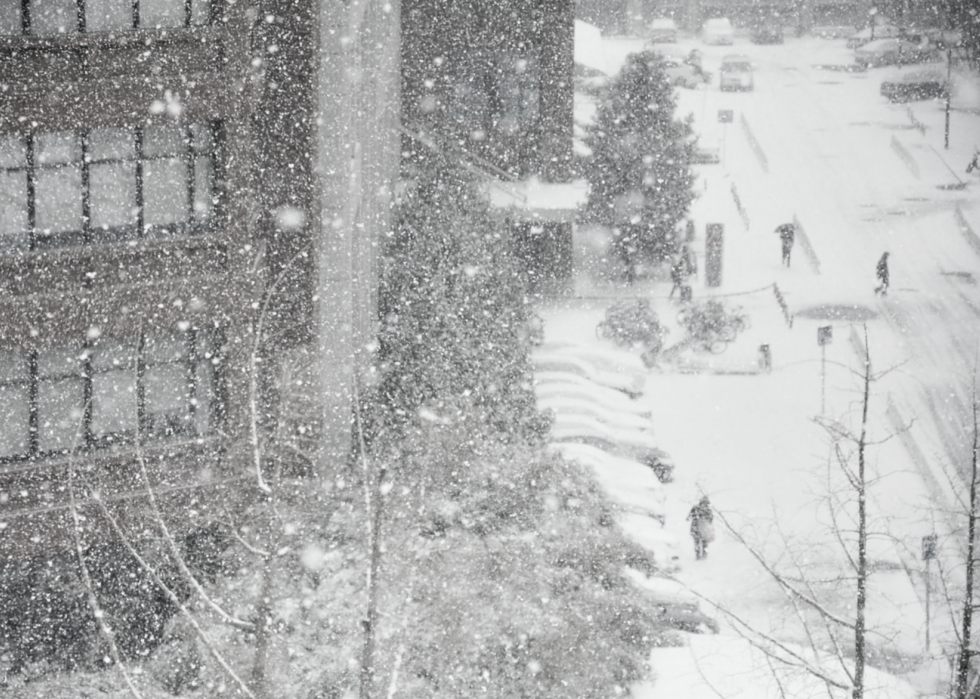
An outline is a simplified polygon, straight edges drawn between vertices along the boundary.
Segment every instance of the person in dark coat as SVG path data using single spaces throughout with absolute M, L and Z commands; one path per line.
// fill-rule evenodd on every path
M 686 518 L 691 521 L 690 532 L 694 542 L 696 559 L 701 559 L 707 556 L 707 545 L 713 538 L 713 514 L 708 496 L 704 496 L 691 510 Z
M 789 268 L 790 264 L 790 256 L 795 240 L 795 224 L 791 223 L 786 223 L 776 227 L 776 233 L 778 233 L 781 241 L 782 253 L 782 263 Z
M 697 277 L 698 273 L 698 267 L 697 256 L 693 249 L 688 245 L 684 244 L 681 249 L 681 257 L 684 267 L 684 273 L 686 277 L 692 276 Z
M 684 285 L 686 266 L 686 262 L 681 255 L 675 255 L 671 262 L 670 275 L 671 275 L 672 287 L 670 292 L 668 298 L 673 298 L 674 292 L 680 289 Z
M 888 258 L 890 253 L 885 251 L 879 260 L 876 267 L 876 275 L 880 283 L 878 287 L 875 288 L 875 294 L 886 295 L 889 284 L 889 275 Z

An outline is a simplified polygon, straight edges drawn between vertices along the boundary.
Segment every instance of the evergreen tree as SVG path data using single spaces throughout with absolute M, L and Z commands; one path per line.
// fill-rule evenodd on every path
M 675 228 L 688 211 L 694 198 L 692 164 L 695 148 L 691 119 L 675 119 L 676 101 L 661 54 L 650 51 L 630 55 L 599 106 L 595 121 L 588 129 L 585 142 L 592 153 L 585 166 L 585 175 L 591 187 L 585 213 L 589 220 L 615 229 L 615 248 L 626 264 L 630 280 L 637 260 L 663 261 L 676 250 Z
M 382 374 L 380 397 L 388 426 L 412 419 L 423 406 L 445 415 L 484 423 L 506 434 L 533 435 L 537 419 L 530 379 L 528 321 L 530 310 L 521 269 L 511 250 L 504 223 L 494 218 L 469 173 L 449 158 L 437 153 L 427 152 L 407 161 L 404 181 L 407 185 L 396 212 L 396 228 L 385 243 L 379 303 L 381 313 L 380 346 Z

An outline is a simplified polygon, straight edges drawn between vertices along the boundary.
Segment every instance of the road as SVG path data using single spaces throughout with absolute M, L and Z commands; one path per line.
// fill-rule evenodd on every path
M 807 277 L 785 282 L 791 307 L 796 296 L 811 298 L 822 293 L 838 312 L 831 320 L 860 320 L 869 309 L 882 321 L 870 323 L 871 354 L 876 371 L 893 370 L 882 382 L 902 419 L 915 422 L 914 433 L 926 452 L 965 474 L 969 463 L 972 426 L 971 393 L 980 347 L 980 255 L 963 234 L 956 209 L 977 220 L 980 181 L 973 179 L 963 189 L 943 188 L 971 178 L 963 171 L 975 139 L 980 139 L 980 116 L 957 109 L 952 114 L 950 151 L 944 149 L 943 103 L 933 101 L 894 106 L 877 94 L 881 80 L 892 68 L 853 73 L 818 67 L 845 64 L 851 58 L 840 42 L 790 38 L 784 45 L 757 46 L 741 40 L 736 47 L 704 47 L 706 69 L 715 71 L 723 53 L 748 53 L 756 67 L 756 90 L 744 93 L 723 93 L 716 89 L 680 92 L 679 113 L 692 112 L 703 140 L 724 142 L 725 160 L 717 171 L 703 170 L 709 189 L 728 189 L 716 180 L 734 183 L 748 215 L 750 237 L 768 236 L 778 223 L 798 217 L 818 263 L 797 272 Z M 884 250 L 890 251 L 892 289 L 886 299 L 873 296 L 875 262 Z M 735 122 L 724 126 L 717 122 L 718 110 L 732 110 Z M 840 307 L 860 309 L 852 317 Z

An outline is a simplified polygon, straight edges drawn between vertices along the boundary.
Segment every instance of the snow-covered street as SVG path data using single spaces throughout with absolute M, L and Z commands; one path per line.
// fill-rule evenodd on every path
M 691 636 L 688 648 L 656 650 L 650 659 L 655 680 L 636 694 L 644 698 L 810 696 L 809 684 L 780 686 L 761 653 L 753 653 L 713 604 L 783 641 L 806 643 L 805 633 L 787 597 L 716 517 L 718 536 L 705 560 L 696 562 L 685 515 L 704 492 L 722 517 L 766 559 L 782 569 L 840 572 L 847 553 L 837 544 L 824 500 L 841 487 L 826 423 L 837 420 L 853 426 L 861 407 L 861 374 L 866 351 L 872 362 L 868 455 L 871 576 L 868 615 L 875 643 L 893 656 L 883 663 L 897 678 L 871 675 L 865 696 L 910 696 L 936 694 L 949 678 L 950 614 L 933 574 L 928 650 L 922 536 L 939 534 L 939 563 L 956 578 L 961 542 L 953 530 L 962 469 L 969 464 L 971 383 L 977 354 L 980 260 L 980 180 L 963 172 L 980 138 L 980 90 L 976 76 L 958 75 L 950 112 L 949 149 L 944 148 L 944 104 L 935 100 L 893 105 L 878 94 L 886 68 L 857 73 L 831 69 L 852 60 L 842 41 L 787 37 L 785 45 L 758 47 L 739 37 L 734 47 L 703 47 L 706 69 L 716 76 L 722 53 L 748 53 L 756 67 L 755 91 L 722 94 L 715 79 L 705 90 L 679 90 L 678 116 L 692 113 L 702 144 L 718 144 L 722 163 L 698 166 L 700 196 L 691 213 L 697 227 L 695 249 L 703 260 L 706 223 L 724 224 L 723 278 L 720 287 L 704 287 L 704 273 L 694 283 L 694 300 L 717 296 L 747 312 L 752 326 L 725 352 L 651 370 L 638 403 L 649 409 L 656 441 L 675 463 L 674 481 L 663 486 L 665 524 L 637 514 L 635 501 L 621 523 L 636 539 L 672 562 L 677 587 L 656 593 L 695 599 L 723 625 L 720 636 Z M 668 326 L 677 314 L 666 275 L 638 280 L 631 288 L 607 274 L 610 264 L 590 231 L 578 231 L 574 295 L 543 305 L 547 343 L 614 352 L 612 343 L 596 339 L 594 329 L 608 305 L 623 297 L 646 297 Z M 781 265 L 776 225 L 795 219 L 801 230 L 789 269 Z M 604 38 L 602 61 L 614 67 L 644 42 L 625 38 Z M 884 250 L 891 253 L 892 286 L 887 296 L 875 296 L 875 263 Z M 758 371 L 759 346 L 771 348 L 772 372 Z M 818 346 L 818 328 L 831 327 L 832 343 Z M 732 110 L 732 123 L 719 123 L 719 110 Z M 589 119 L 589 104 L 581 102 L 576 118 Z M 690 39 L 675 49 L 682 52 L 697 45 Z M 784 297 L 791 323 L 777 301 Z M 675 329 L 666 344 L 681 339 Z

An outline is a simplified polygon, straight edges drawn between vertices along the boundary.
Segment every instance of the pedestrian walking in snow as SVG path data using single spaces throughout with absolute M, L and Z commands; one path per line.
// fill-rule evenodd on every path
M 707 544 L 714 540 L 713 515 L 708 496 L 704 496 L 691 510 L 686 518 L 691 521 L 690 532 L 694 542 L 696 558 L 700 560 L 707 556 Z
M 675 291 L 680 290 L 683 285 L 685 280 L 685 271 L 686 263 L 681 255 L 676 255 L 672 258 L 670 271 L 672 287 L 668 298 L 672 299 Z
M 975 153 L 971 161 L 968 165 L 966 169 L 967 174 L 971 173 L 972 171 L 980 169 L 980 150 L 975 152 Z
M 697 255 L 689 245 L 686 244 L 682 246 L 681 253 L 681 257 L 684 267 L 684 273 L 686 277 L 692 276 L 697 277 L 698 269 Z
M 875 294 L 886 295 L 889 284 L 889 275 L 888 258 L 890 253 L 885 251 L 879 260 L 876 267 L 876 275 L 880 283 L 878 287 L 875 288 Z
M 685 241 L 690 242 L 694 240 L 696 236 L 696 229 L 693 220 L 687 219 L 685 226 Z
M 795 241 L 795 224 L 791 223 L 787 223 L 779 225 L 775 230 L 779 235 L 781 241 L 782 255 L 782 263 L 789 268 L 791 252 Z

